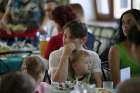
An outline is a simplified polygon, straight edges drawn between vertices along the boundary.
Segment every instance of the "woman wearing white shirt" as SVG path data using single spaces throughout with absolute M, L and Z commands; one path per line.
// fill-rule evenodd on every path
M 60 49 L 53 52 L 51 54 L 49 58 L 49 74 L 51 75 L 51 79 L 52 81 L 63 82 L 69 79 L 68 78 L 69 70 L 68 72 L 69 66 L 69 60 L 71 55 L 73 55 L 73 52 L 79 50 L 83 50 L 88 52 L 90 56 L 92 64 L 91 63 L 92 67 L 92 72 L 93 72 L 92 76 L 95 80 L 96 84 L 97 87 L 101 87 L 102 83 L 101 78 L 101 62 L 98 55 L 93 51 L 88 50 L 84 48 L 83 49 L 83 45 L 86 41 L 87 37 L 87 30 L 86 25 L 78 21 L 73 21 L 64 26 L 64 34 L 63 39 L 64 47 L 60 48 Z

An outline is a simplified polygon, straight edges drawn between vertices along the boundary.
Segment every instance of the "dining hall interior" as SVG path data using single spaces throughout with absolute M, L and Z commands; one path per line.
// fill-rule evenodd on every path
M 140 87 L 140 44 L 140 0 L 0 0 L 0 93 L 105 93 L 139 93 L 140 91 L 139 87 Z

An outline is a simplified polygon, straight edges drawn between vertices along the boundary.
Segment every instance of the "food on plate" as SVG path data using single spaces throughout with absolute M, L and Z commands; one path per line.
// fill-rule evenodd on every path
M 8 28 L 15 32 L 20 32 L 18 33 L 26 31 L 27 29 L 27 27 L 25 25 L 21 24 L 16 24 L 18 25 L 12 24 L 7 24 L 7 28 Z
M 98 88 L 96 93 L 112 93 L 109 89 L 99 88 Z
M 10 50 L 11 50 L 11 48 L 5 44 L 1 43 L 0 44 L 0 52 L 6 52 Z

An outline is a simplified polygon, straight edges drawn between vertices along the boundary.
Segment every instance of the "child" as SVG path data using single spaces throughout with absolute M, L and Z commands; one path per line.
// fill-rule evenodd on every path
M 0 84 L 0 93 L 34 93 L 35 86 L 35 82 L 33 78 L 27 74 L 26 73 L 16 72 L 11 72 L 1 77 Z
M 81 50 L 74 52 L 73 56 L 74 54 L 74 56 L 71 57 L 70 62 L 70 69 L 73 69 L 70 71 L 74 71 L 69 74 L 72 74 L 71 77 L 72 75 L 71 79 L 76 79 L 83 82 L 88 83 L 93 83 L 93 80 L 91 76 L 92 72 L 91 69 L 90 54 L 89 56 L 88 52 Z
M 35 80 L 37 84 L 37 89 L 36 87 L 35 93 L 45 93 L 45 90 L 49 91 L 47 90 L 49 87 L 49 86 L 46 82 L 42 82 L 44 78 L 46 69 L 45 68 L 45 64 L 44 63 L 39 56 L 29 56 L 25 58 L 22 65 L 22 72 L 27 73 L 32 76 Z
M 125 81 L 121 83 L 117 86 L 116 93 L 140 93 L 140 87 L 139 89 L 140 83 L 140 78 L 138 77 L 134 78 L 132 78 Z

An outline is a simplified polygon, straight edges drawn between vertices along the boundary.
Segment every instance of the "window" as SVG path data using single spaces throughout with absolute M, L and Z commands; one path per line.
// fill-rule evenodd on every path
M 123 12 L 125 12 L 127 10 L 131 9 L 131 0 L 114 0 L 113 4 L 114 8 L 114 18 L 118 19 L 118 17 L 119 19 Z
M 140 0 L 133 0 L 133 8 L 138 9 L 140 9 Z
M 94 3 L 96 15 L 96 19 L 100 21 L 110 21 L 120 18 L 120 17 L 124 11 L 125 11 L 132 8 L 132 0 L 94 0 Z M 139 4 L 136 6 L 140 8 L 140 2 L 139 0 L 137 0 L 137 2 L 139 1 Z M 134 3 L 135 0 L 133 0 Z
M 98 20 L 107 21 L 111 21 L 113 18 L 113 5 L 112 7 L 113 3 L 112 5 L 112 0 L 94 0 L 95 11 L 96 15 L 96 19 Z

